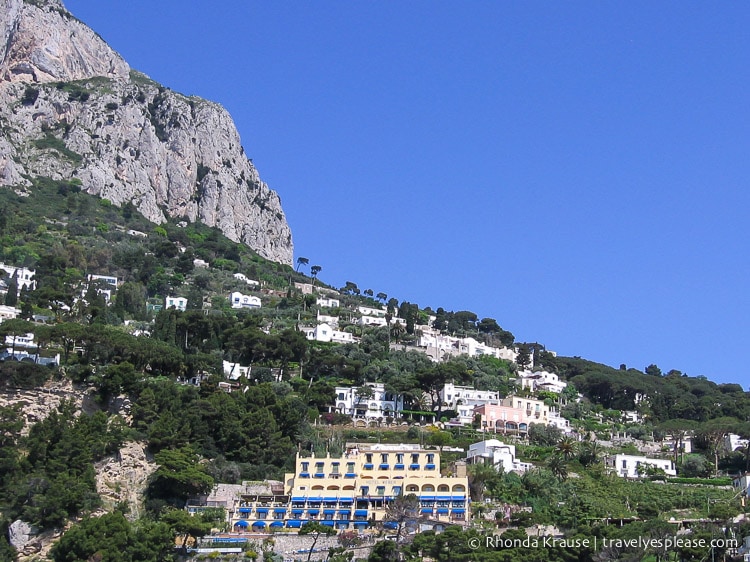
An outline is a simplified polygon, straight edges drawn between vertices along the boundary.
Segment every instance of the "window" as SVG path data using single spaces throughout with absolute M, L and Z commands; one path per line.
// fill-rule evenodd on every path
M 355 463 L 353 462 L 348 462 L 346 472 L 350 474 L 354 473 L 354 469 Z
M 304 473 L 308 472 L 309 464 L 309 462 L 302 462 L 301 465 L 301 471 Z
M 366 462 L 369 463 L 367 464 L 372 463 L 372 454 L 370 453 L 368 453 L 364 456 L 366 456 Z
M 367 496 L 369 493 L 369 486 L 361 486 L 361 495 L 363 496 Z
M 382 453 L 381 456 L 381 463 L 388 463 L 388 454 L 386 453 Z
M 622 460 L 622 468 L 627 468 L 627 460 Z
M 431 454 L 427 454 L 427 462 L 431 464 L 434 462 L 434 454 L 430 453 Z
M 345 398 L 345 394 L 343 393 L 339 393 L 338 395 L 338 399 L 340 400 L 344 400 Z
M 412 454 L 412 463 L 418 463 L 419 461 L 419 455 L 417 452 L 416 454 Z
M 324 469 L 324 463 L 322 462 L 317 462 L 316 465 L 316 473 L 323 473 Z
M 332 474 L 339 474 L 339 462 L 333 462 L 331 472 L 332 470 Z
M 378 496 L 384 496 L 385 494 L 385 486 L 377 486 L 376 491 Z
M 397 463 L 402 464 L 404 461 L 404 454 L 402 453 L 397 453 L 396 455 Z

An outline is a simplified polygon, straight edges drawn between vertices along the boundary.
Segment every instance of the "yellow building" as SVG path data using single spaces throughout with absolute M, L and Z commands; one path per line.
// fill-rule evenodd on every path
M 435 524 L 463 524 L 467 521 L 468 499 L 468 481 L 467 477 L 442 476 L 440 472 L 440 456 L 438 451 L 408 444 L 348 444 L 343 456 L 321 458 L 297 453 L 295 472 L 284 475 L 284 494 L 245 502 L 232 513 L 232 525 L 234 530 L 252 529 L 261 530 L 267 527 L 299 528 L 306 521 L 317 521 L 338 529 L 362 528 L 384 520 L 388 503 L 401 495 L 414 494 L 420 498 L 420 517 Z

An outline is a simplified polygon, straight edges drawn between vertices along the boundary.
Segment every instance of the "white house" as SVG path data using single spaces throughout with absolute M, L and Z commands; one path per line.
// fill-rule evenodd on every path
M 446 357 L 464 354 L 471 356 L 490 355 L 497 358 L 515 361 L 517 354 L 515 350 L 508 348 L 497 348 L 483 344 L 472 338 L 459 338 L 442 334 L 438 331 L 426 326 L 417 326 L 415 330 L 421 334 L 416 345 L 434 361 L 442 361 Z
M 486 390 L 479 390 L 466 386 L 459 386 L 447 382 L 439 393 L 444 408 L 453 409 L 459 404 L 472 405 L 472 406 L 487 402 L 494 400 L 496 401 L 500 399 L 499 392 Z
M 657 459 L 641 456 L 621 454 L 606 457 L 606 466 L 614 470 L 617 475 L 621 477 L 632 478 L 639 478 L 643 476 L 644 471 L 651 467 L 663 470 L 666 475 L 671 476 L 676 476 L 676 472 L 673 460 L 663 459 Z
M 238 363 L 223 361 L 223 370 L 225 377 L 231 380 L 237 380 L 242 376 L 249 377 L 251 366 L 243 366 Z
M 556 427 L 565 433 L 571 433 L 572 431 L 569 420 L 561 416 L 559 412 L 555 410 L 551 409 L 548 416 L 548 425 L 554 426 Z
M 355 341 L 352 333 L 336 330 L 329 324 L 324 322 L 314 327 L 302 327 L 300 329 L 307 339 L 324 342 L 343 343 L 351 343 Z
M 737 450 L 748 446 L 749 440 L 741 437 L 740 435 L 730 433 L 725 435 L 723 445 L 726 450 L 730 452 L 738 451 Z
M 384 317 L 368 316 L 363 316 L 356 322 L 362 326 L 379 326 L 377 327 L 387 326 L 387 322 Z
M 187 303 L 187 298 L 181 297 L 174 297 L 170 296 L 165 298 L 165 309 L 174 308 L 180 311 L 186 311 Z
M 81 296 L 84 297 L 88 288 L 88 284 L 95 282 L 96 284 L 96 291 L 103 296 L 108 304 L 111 302 L 113 292 L 117 289 L 119 282 L 117 277 L 108 275 L 100 275 L 88 274 L 87 279 L 88 283 L 86 287 L 82 292 Z
M 127 229 L 127 234 L 131 236 L 145 238 L 148 236 L 147 233 L 141 232 L 143 231 L 138 231 L 133 229 L 129 229 L 128 231 Z
M 236 280 L 242 281 L 249 285 L 254 286 L 259 286 L 260 284 L 258 281 L 250 279 L 248 277 L 241 273 L 236 273 L 232 275 Z
M 561 380 L 557 374 L 545 371 L 538 371 L 534 372 L 528 371 L 520 371 L 518 377 L 522 389 L 528 389 L 532 392 L 536 392 L 540 390 L 545 390 L 559 394 L 567 387 L 567 383 Z
M 332 326 L 337 327 L 339 323 L 339 317 L 320 314 L 320 311 L 316 315 L 317 324 L 326 323 Z
M 403 410 L 404 402 L 403 396 L 386 392 L 382 383 L 369 383 L 365 385 L 371 389 L 371 396 L 359 396 L 357 387 L 335 387 L 336 399 L 335 409 L 339 413 L 348 415 L 354 418 L 375 419 L 385 417 L 393 417 Z
M 34 340 L 34 333 L 27 333 L 25 334 L 20 334 L 15 336 L 11 335 L 7 335 L 5 338 L 5 345 L 8 346 L 9 350 L 15 347 L 15 349 L 24 348 L 26 349 L 38 347 Z
M 380 308 L 374 308 L 362 306 L 359 306 L 357 309 L 360 314 L 367 316 L 384 317 L 386 313 L 386 309 Z
M 340 308 L 340 299 L 320 297 L 316 299 L 316 305 L 321 307 L 330 308 Z
M 36 288 L 36 281 L 32 279 L 35 275 L 35 270 L 31 270 L 24 267 L 17 267 L 0 263 L 0 268 L 6 272 L 8 280 L 14 278 L 15 278 L 18 286 L 19 295 L 22 289 L 35 290 Z
M 301 291 L 303 295 L 313 294 L 313 288 L 312 284 L 295 282 L 294 284 L 295 288 Z
M 533 466 L 529 463 L 525 463 L 516 459 L 516 450 L 514 445 L 506 444 L 496 439 L 489 439 L 478 443 L 470 444 L 467 456 L 467 462 L 473 464 L 482 462 L 493 465 L 496 469 L 506 472 L 512 472 L 523 473 Z
M 21 310 L 13 307 L 4 305 L 0 305 L 0 323 L 6 320 L 15 319 L 21 314 Z
M 247 295 L 235 291 L 230 294 L 230 301 L 232 309 L 253 308 L 261 308 L 261 299 L 255 296 Z

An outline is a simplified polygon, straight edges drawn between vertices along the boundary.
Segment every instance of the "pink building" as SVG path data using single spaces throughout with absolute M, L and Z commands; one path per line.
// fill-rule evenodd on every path
M 527 433 L 529 424 L 533 423 L 549 425 L 550 409 L 543 401 L 513 396 L 509 396 L 499 401 L 476 406 L 473 414 L 480 417 L 482 428 L 487 430 L 506 433 Z

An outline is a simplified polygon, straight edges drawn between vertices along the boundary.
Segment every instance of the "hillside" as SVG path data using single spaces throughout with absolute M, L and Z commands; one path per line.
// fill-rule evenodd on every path
M 498 501 L 532 508 L 531 522 L 555 524 L 574 533 L 585 532 L 578 522 L 587 517 L 659 518 L 705 514 L 705 493 L 674 482 L 668 490 L 658 483 L 619 483 L 604 474 L 603 454 L 660 450 L 659 438 L 677 432 L 693 432 L 696 454 L 678 458 L 679 475 L 697 477 L 742 470 L 745 456 L 718 449 L 719 440 L 732 431 L 747 435 L 748 395 L 737 385 L 721 385 L 671 372 L 620 370 L 575 358 L 556 357 L 539 345 L 518 343 L 497 322 L 468 311 L 437 311 L 384 295 L 364 296 L 352 282 L 339 290 L 324 284 L 324 267 L 315 266 L 315 277 L 267 260 L 204 224 L 175 220 L 153 225 L 131 205 L 119 207 L 83 192 L 77 182 L 37 178 L 33 198 L 10 190 L 0 191 L 0 262 L 34 268 L 37 288 L 4 296 L 5 302 L 17 308 L 21 317 L 0 323 L 0 335 L 12 338 L 33 333 L 41 357 L 59 356 L 61 367 L 42 367 L 29 362 L 0 361 L 0 384 L 9 398 L 1 408 L 4 464 L 0 498 L 5 525 L 23 520 L 48 533 L 88 513 L 129 511 L 127 518 L 110 524 L 157 533 L 154 520 L 180 533 L 179 509 L 188 498 L 208 490 L 214 482 L 279 479 L 293 467 L 297 449 L 320 453 L 340 451 L 346 441 L 434 443 L 464 448 L 484 435 L 470 427 L 411 426 L 414 412 L 445 422 L 457 413 L 432 399 L 447 381 L 505 394 L 521 393 L 516 376 L 530 364 L 558 374 L 570 386 L 564 397 L 540 391 L 532 394 L 559 409 L 583 441 L 572 445 L 555 428 L 533 427 L 525 438 L 512 437 L 522 459 L 539 467 L 526 475 L 472 472 L 476 506 L 493 505 Z M 334 386 L 377 383 L 405 397 L 404 415 L 390 427 L 358 427 L 349 416 L 328 413 L 335 400 Z M 514 349 L 516 362 L 485 356 L 459 355 L 434 363 L 416 344 L 429 320 L 484 343 Z M 351 344 L 309 341 L 299 330 L 315 324 L 320 314 L 340 319 L 339 329 L 353 337 Z M 32 412 L 27 406 L 61 383 L 87 402 L 82 416 L 80 399 Z M 387 327 L 359 326 L 360 313 L 384 306 L 400 321 Z M 741 511 L 734 491 L 707 488 L 728 515 Z M 233 290 L 259 298 L 261 308 L 232 309 L 228 297 Z M 185 297 L 187 310 L 149 310 L 169 297 Z M 225 361 L 251 367 L 250 375 L 227 379 Z M 118 278 L 116 290 L 87 280 L 91 274 Z M 161 541 L 169 531 L 149 547 L 159 561 L 169 552 Z M 117 468 L 124 459 L 138 467 L 138 479 Z M 319 306 L 317 299 L 334 300 L 335 308 Z M 444 470 L 459 456 L 445 453 Z M 539 482 L 551 477 L 558 485 L 539 487 Z M 1 281 L 9 289 L 14 283 L 6 275 Z M 481 509 L 473 525 L 484 525 Z M 573 387 L 585 395 L 575 402 Z M 131 503 L 117 505 L 114 497 Z

